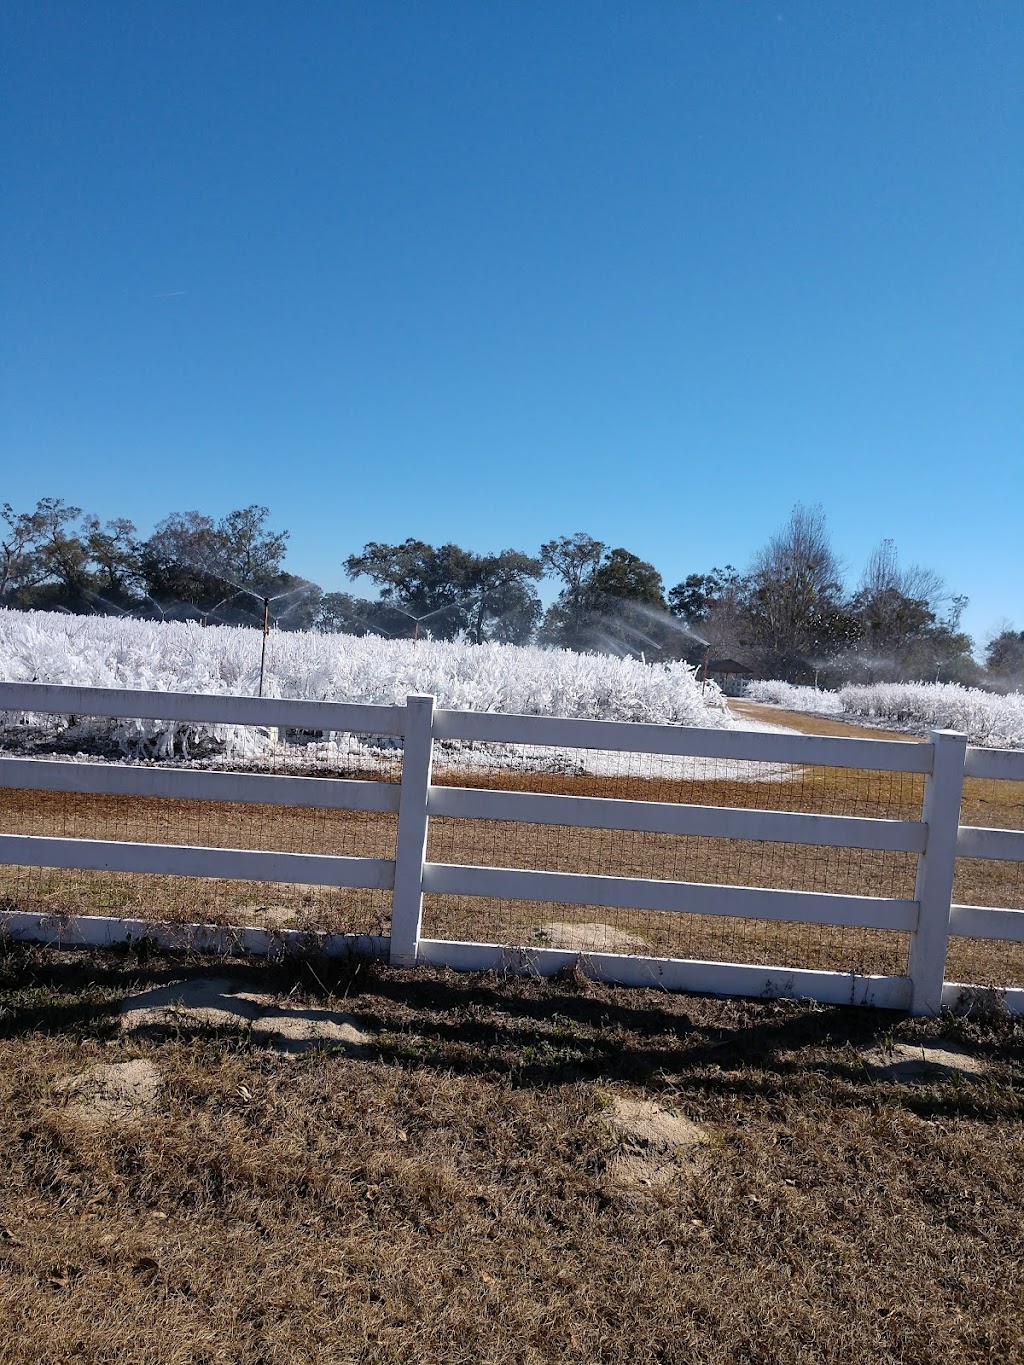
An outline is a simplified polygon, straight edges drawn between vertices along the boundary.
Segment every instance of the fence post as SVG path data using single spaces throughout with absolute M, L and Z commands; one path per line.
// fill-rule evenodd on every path
M 417 962 L 422 913 L 422 883 L 428 827 L 427 799 L 431 776 L 433 739 L 432 732 L 434 697 L 426 694 L 412 694 L 407 697 L 401 787 L 396 852 L 395 878 L 392 905 L 390 948 L 390 963 L 399 966 L 414 966 Z
M 950 730 L 933 730 L 928 733 L 933 750 L 933 768 L 926 780 L 922 817 L 927 829 L 925 852 L 919 855 L 915 895 L 920 907 L 917 930 L 911 937 L 908 971 L 912 984 L 911 1013 L 915 1015 L 936 1014 L 940 1011 L 948 944 L 949 925 L 967 743 L 966 736 Z

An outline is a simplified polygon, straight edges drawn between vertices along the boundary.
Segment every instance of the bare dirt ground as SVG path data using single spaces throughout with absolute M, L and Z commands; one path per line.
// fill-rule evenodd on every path
M 840 737 L 871 738 L 912 742 L 924 742 L 922 737 L 865 724 L 859 724 L 800 712 L 790 711 L 774 706 L 738 699 L 729 699 L 728 708 L 736 715 L 758 721 L 791 729 L 800 733 Z
M 0 1361 L 16 1365 L 69 1360 L 204 1365 L 214 1362 L 505 1365 L 600 1361 L 626 1365 L 773 1365 L 777 1362 L 1009 1365 L 1024 1361 L 1023 1023 L 1001 1017 L 912 1022 L 894 1015 L 789 1002 L 724 1001 L 598 986 L 571 975 L 551 982 L 310 961 L 301 968 L 22 948 L 0 951 Z M 195 973 L 281 1007 L 351 1017 L 369 1041 L 356 1055 L 342 1044 L 284 1057 L 240 1015 L 216 1025 L 176 1017 L 145 1038 L 122 1028 L 123 1006 Z M 899 1063 L 928 1049 L 958 1062 L 902 1075 Z M 103 1114 L 80 1106 L 89 1085 L 115 1098 Z

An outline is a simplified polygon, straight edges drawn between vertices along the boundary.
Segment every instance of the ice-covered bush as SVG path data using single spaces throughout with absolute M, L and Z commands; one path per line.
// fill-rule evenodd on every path
M 402 703 L 410 692 L 430 692 L 444 708 L 693 725 L 729 725 L 717 687 L 703 692 L 685 663 L 645 664 L 636 659 L 494 644 L 481 645 L 274 631 L 268 641 L 264 696 L 380 704 Z M 82 617 L 0 610 L 0 681 L 27 681 L 198 693 L 256 695 L 262 642 L 260 631 L 239 627 L 202 627 L 190 622 L 153 622 L 102 616 Z M 215 745 L 244 758 L 254 746 L 269 743 L 252 729 L 133 721 L 91 722 L 91 734 L 116 740 L 122 749 L 157 757 L 191 753 Z
M 834 693 L 778 681 L 750 682 L 745 695 L 752 701 L 778 705 L 796 711 L 829 716 L 846 715 L 857 720 L 872 721 L 917 732 L 932 728 L 954 729 L 966 734 L 972 743 L 989 747 L 1008 748 L 1024 747 L 1024 695 L 1017 693 L 1000 695 L 952 683 L 885 683 L 844 686 Z
M 838 694 L 845 713 L 859 718 L 878 720 L 916 729 L 943 728 L 962 731 L 973 744 L 1002 748 L 1024 747 L 1024 695 L 1017 693 L 999 695 L 953 683 L 878 683 L 844 686 Z
M 744 695 L 747 700 L 761 703 L 778 705 L 795 711 L 827 715 L 839 714 L 842 710 L 842 705 L 836 693 L 817 689 L 813 687 L 791 684 L 780 680 L 756 681 L 748 682 Z

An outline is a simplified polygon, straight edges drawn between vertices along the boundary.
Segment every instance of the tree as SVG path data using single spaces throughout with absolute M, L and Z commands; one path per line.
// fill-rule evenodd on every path
M 46 578 L 47 567 L 39 545 L 41 526 L 37 513 L 17 513 L 9 503 L 4 503 L 0 512 L 8 527 L 0 543 L 0 603 L 6 606 L 19 605 L 19 595 Z
M 344 565 L 350 577 L 366 576 L 378 585 L 382 604 L 406 618 L 405 634 L 418 633 L 420 627 L 439 638 L 452 639 L 462 633 L 479 644 L 488 639 L 527 640 L 540 614 L 540 601 L 531 583 L 543 574 L 539 560 L 513 548 L 481 556 L 452 543 L 436 547 L 410 538 L 398 545 L 370 541 L 359 555 L 349 556 Z
M 307 579 L 282 571 L 268 584 L 266 596 L 269 600 L 269 620 L 278 628 L 286 630 L 312 630 L 323 598 L 322 590 L 319 585 Z
M 542 634 L 545 640 L 578 648 L 586 648 L 583 639 L 585 625 L 590 612 L 588 593 L 591 580 L 599 567 L 606 545 L 581 531 L 571 536 L 563 536 L 545 543 L 540 548 L 539 557 L 546 573 L 563 583 L 558 598 L 546 614 Z
M 158 524 L 152 536 L 140 548 L 140 568 L 150 597 L 166 611 L 203 616 L 216 614 L 215 619 L 254 623 L 262 618 L 262 597 L 276 594 L 283 582 L 281 565 L 289 533 L 267 529 L 268 508 L 256 504 L 231 512 L 218 522 L 197 510 L 172 514 Z
M 808 677 L 819 660 L 831 658 L 849 644 L 856 627 L 849 614 L 841 610 L 841 565 L 831 546 L 824 512 L 820 505 L 810 508 L 797 503 L 786 526 L 755 556 L 751 568 L 751 635 L 763 669 L 789 679 Z
M 1024 683 L 1024 631 L 1017 632 L 1007 625 L 986 646 L 985 659 L 990 681 L 1000 688 L 1020 688 Z
M 623 548 L 615 548 L 608 552 L 590 579 L 588 595 L 592 605 L 613 604 L 623 601 L 646 605 L 658 611 L 667 611 L 662 578 L 654 566 Z
M 530 637 L 541 615 L 541 603 L 532 581 L 542 577 L 543 567 L 539 559 L 513 549 L 506 549 L 497 554 L 469 555 L 464 566 L 464 582 L 469 598 L 467 631 L 470 639 L 479 644 L 489 638 L 509 643 L 525 643 Z
M 289 535 L 288 531 L 274 532 L 265 525 L 270 512 L 267 507 L 254 504 L 228 513 L 216 527 L 213 536 L 211 565 L 220 571 L 227 581 L 236 581 L 240 586 L 265 593 L 277 585 Z
M 93 566 L 97 589 L 104 599 L 115 607 L 126 608 L 136 604 L 137 594 L 141 587 L 140 547 L 135 535 L 136 527 L 130 519 L 115 518 L 102 524 L 97 516 L 85 516 L 82 523 L 86 534 L 86 549 L 90 562 Z
M 322 633 L 336 633 L 357 635 L 378 634 L 386 637 L 403 636 L 408 633 L 409 619 L 382 602 L 355 597 L 345 592 L 324 593 L 319 602 L 311 628 Z
M 894 541 L 886 539 L 872 552 L 849 609 L 861 626 L 861 636 L 841 663 L 847 676 L 865 676 L 872 680 L 939 679 L 965 681 L 973 678 L 976 668 L 970 654 L 971 642 L 959 629 L 959 623 L 967 598 L 950 596 L 940 575 L 919 565 L 901 566 Z M 945 616 L 938 615 L 945 605 Z
M 229 593 L 228 584 L 210 568 L 215 558 L 216 523 L 208 515 L 193 510 L 185 513 L 172 513 L 157 525 L 153 533 L 140 547 L 140 566 L 148 595 L 164 612 L 197 616 L 227 600 Z
M 702 574 L 692 573 L 668 592 L 669 611 L 687 625 L 689 638 L 682 648 L 683 657 L 693 664 L 700 663 L 709 649 L 715 657 L 735 658 L 743 662 L 751 643 L 751 580 L 729 564 Z
M 406 635 L 418 634 L 421 627 L 433 636 L 445 639 L 455 639 L 467 622 L 466 598 L 469 555 L 452 543 L 436 548 L 424 542 L 410 538 L 398 545 L 376 542 L 367 543 L 361 554 L 349 556 L 344 563 L 349 578 L 365 576 L 378 585 L 382 602 L 406 618 Z
M 668 616 L 661 576 L 653 565 L 621 547 L 608 550 L 601 543 L 582 533 L 545 544 L 541 549 L 541 558 L 563 581 L 563 589 L 545 616 L 542 637 L 547 642 L 579 650 L 661 657 L 673 654 L 677 636 Z
M 86 612 L 92 609 L 88 600 L 91 586 L 86 545 L 73 528 L 82 510 L 64 503 L 63 499 L 47 497 L 40 500 L 32 513 L 15 513 L 9 504 L 3 506 L 3 517 L 10 529 L 4 540 L 2 572 L 6 604 L 41 609 L 57 608 L 75 612 Z

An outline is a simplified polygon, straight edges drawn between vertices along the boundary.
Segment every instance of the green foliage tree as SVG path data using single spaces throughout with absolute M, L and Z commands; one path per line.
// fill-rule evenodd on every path
M 75 612 L 90 611 L 91 579 L 87 546 L 74 528 L 82 509 L 65 504 L 60 498 L 47 497 L 39 500 L 34 512 L 18 514 L 6 503 L 2 514 L 9 528 L 4 550 L 7 584 L 7 596 L 14 599 L 10 604 L 37 609 L 58 609 Z
M 134 523 L 127 518 L 115 518 L 103 524 L 97 516 L 90 515 L 83 518 L 86 551 L 94 570 L 98 593 L 111 605 L 124 609 L 137 605 L 138 597 L 143 585 L 141 572 L 140 551 Z
M 380 601 L 359 598 L 343 591 L 323 593 L 314 616 L 312 628 L 322 633 L 353 634 L 359 636 L 374 634 L 390 638 L 408 634 L 409 619 Z
M 281 565 L 289 533 L 267 528 L 268 508 L 255 504 L 229 513 L 218 522 L 198 510 L 171 514 L 157 525 L 152 536 L 140 546 L 139 565 L 149 598 L 165 613 L 208 617 L 217 620 L 251 623 L 262 620 L 262 598 L 290 591 L 292 585 L 306 582 L 284 574 Z
M 449 543 L 436 548 L 424 542 L 410 538 L 398 545 L 379 542 L 369 542 L 360 554 L 347 557 L 344 568 L 350 578 L 367 577 L 378 586 L 382 602 L 406 618 L 406 635 L 420 634 L 420 628 L 438 638 L 455 639 L 465 625 L 467 618 L 465 598 L 469 556 L 458 546 Z
M 533 582 L 542 576 L 543 568 L 539 559 L 512 548 L 495 554 L 469 555 L 464 565 L 464 587 L 469 599 L 467 606 L 467 636 L 477 644 L 493 639 L 508 643 L 524 643 L 528 641 L 540 617 L 541 603 Z
M 682 643 L 681 652 L 689 663 L 700 664 L 708 651 L 715 658 L 729 657 L 744 663 L 748 661 L 751 642 L 751 582 L 730 564 L 702 573 L 692 573 L 670 590 L 667 596 L 669 611 L 689 628 L 690 634 Z
M 541 636 L 544 642 L 575 648 L 586 648 L 585 638 L 587 623 L 590 613 L 589 592 L 591 581 L 607 548 L 605 544 L 582 532 L 569 536 L 562 536 L 545 543 L 540 547 L 539 556 L 544 572 L 562 585 L 556 600 L 545 615 Z
M 7 526 L 0 540 L 0 603 L 6 606 L 23 606 L 22 598 L 26 591 L 46 580 L 48 569 L 40 546 L 41 524 L 38 514 L 16 512 L 10 503 L 4 502 L 0 514 Z
M 545 642 L 580 650 L 662 657 L 670 655 L 679 634 L 671 629 L 661 576 L 653 565 L 622 547 L 610 549 L 583 533 L 549 542 L 541 548 L 541 560 L 564 586 L 545 616 L 541 637 Z
M 381 602 L 394 612 L 406 616 L 405 634 L 418 633 L 419 627 L 438 638 L 453 639 L 462 633 L 479 644 L 488 639 L 523 641 L 528 638 L 540 614 L 540 603 L 531 581 L 541 577 L 542 567 L 537 559 L 513 549 L 480 556 L 450 542 L 436 548 L 425 542 L 409 539 L 398 545 L 370 541 L 360 554 L 347 557 L 344 569 L 351 578 L 366 576 L 379 586 Z

